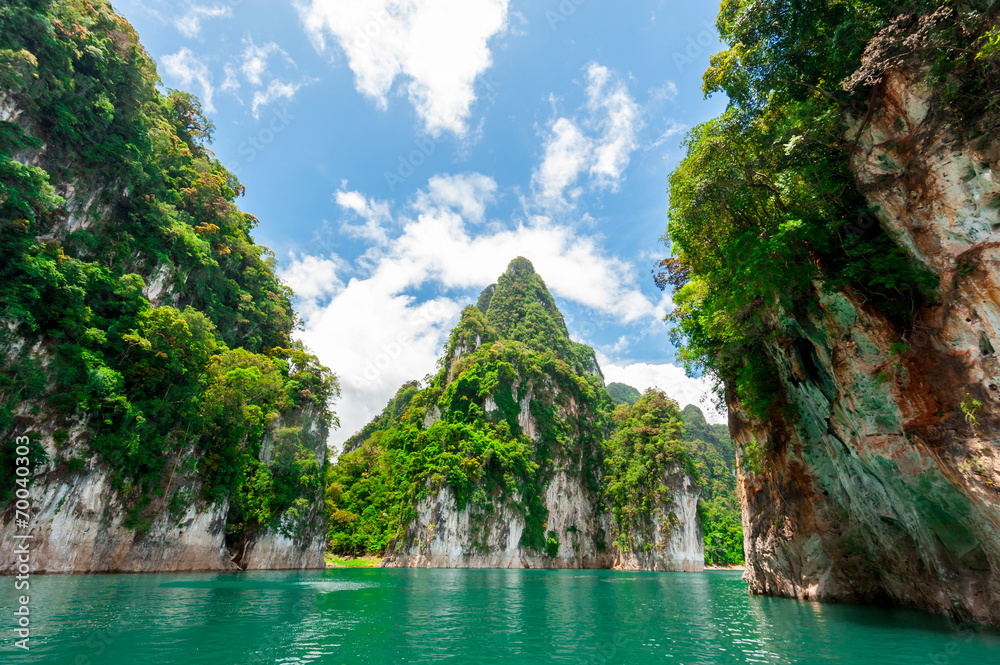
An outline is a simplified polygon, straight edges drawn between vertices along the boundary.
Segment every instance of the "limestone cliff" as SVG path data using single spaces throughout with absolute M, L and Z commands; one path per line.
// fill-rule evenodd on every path
M 622 510 L 649 528 L 633 539 L 618 526 L 618 513 L 605 490 L 612 405 L 592 349 L 572 341 L 551 295 L 528 261 L 518 257 L 497 282 L 482 293 L 476 307 L 467 307 L 445 350 L 438 373 L 423 390 L 407 383 L 376 420 L 354 438 L 329 479 L 331 507 L 331 542 L 338 551 L 384 551 L 385 567 L 523 568 L 623 568 L 659 570 L 701 570 L 704 556 L 697 516 L 698 489 L 686 466 L 674 463 L 683 456 L 679 448 L 661 454 L 662 463 L 673 465 L 650 484 L 670 488 L 662 494 L 644 496 L 652 515 L 630 504 Z M 656 450 L 679 437 L 679 407 L 661 399 L 672 415 L 670 425 L 648 450 Z M 620 492 L 621 504 L 636 497 Z
M 731 399 L 730 428 L 740 454 L 740 494 L 744 518 L 748 581 L 753 592 L 813 599 L 880 601 L 909 605 L 1000 625 L 1000 368 L 996 349 L 1000 348 L 1000 176 L 1000 145 L 995 134 L 980 135 L 941 119 L 921 78 L 896 72 L 887 74 L 873 96 L 871 115 L 855 120 L 850 138 L 859 140 L 850 165 L 862 193 L 878 214 L 877 222 L 940 278 L 940 299 L 917 313 L 914 327 L 902 332 L 857 293 L 816 282 L 813 297 L 818 305 L 810 314 L 773 322 L 782 332 L 770 349 L 789 408 L 762 427 L 751 424 L 739 404 Z
M 35 468 L 31 494 L 31 519 L 27 529 L 32 535 L 32 571 L 41 573 L 158 572 L 216 570 L 323 568 L 326 545 L 326 525 L 321 487 L 274 517 L 269 526 L 246 533 L 228 534 L 230 499 L 207 500 L 202 496 L 204 484 L 196 469 L 202 453 L 194 445 L 177 449 L 171 457 L 158 498 L 140 512 L 147 520 L 139 527 L 135 522 L 136 497 L 115 484 L 113 471 L 89 449 L 87 437 L 88 418 L 86 413 L 73 422 L 63 441 L 55 440 L 65 420 L 45 411 L 34 412 L 45 399 L 19 404 L 16 414 L 19 432 L 41 432 L 40 442 L 49 462 Z M 323 412 L 305 408 L 279 418 L 261 441 L 259 459 L 277 474 L 302 447 L 309 451 L 319 468 L 325 462 L 328 427 Z M 13 509 L 6 510 L 0 546 L 14 549 L 14 536 L 26 530 L 13 528 Z M 0 573 L 14 572 L 16 561 L 0 561 Z M 284 441 L 274 435 L 284 432 Z
M 613 568 L 623 570 L 701 572 L 705 563 L 703 537 L 699 522 L 698 504 L 701 493 L 692 481 L 691 475 L 683 468 L 677 467 L 661 475 L 658 482 L 672 490 L 670 503 L 659 501 L 651 512 L 651 530 L 638 530 L 629 541 L 627 546 L 616 547 Z
M 0 325 L 0 546 L 11 548 L 15 533 L 33 533 L 32 570 L 45 572 L 150 571 L 321 567 L 325 541 L 322 476 L 331 416 L 326 403 L 337 390 L 335 378 L 289 336 L 295 321 L 291 291 L 275 277 L 273 255 L 249 235 L 258 220 L 236 207 L 244 187 L 207 149 L 213 127 L 195 97 L 179 91 L 161 91 L 156 69 L 131 25 L 104 0 L 9 3 L 0 18 Z M 15 444 L 29 440 L 31 524 L 18 528 L 14 516 Z M 0 563 L 0 573 L 11 569 L 12 559 Z

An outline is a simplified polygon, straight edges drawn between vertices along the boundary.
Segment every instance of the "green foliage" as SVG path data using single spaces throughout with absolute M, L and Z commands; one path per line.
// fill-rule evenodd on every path
M 28 436 L 28 442 L 18 444 L 16 438 L 12 437 L 0 443 L 0 483 L 0 505 L 6 505 L 16 497 L 16 491 L 20 486 L 17 480 L 25 481 L 28 487 L 35 482 L 34 472 L 49 463 L 49 457 L 40 442 L 38 432 L 29 432 L 24 436 Z M 19 445 L 28 447 L 27 466 L 31 474 L 27 476 L 19 476 L 16 472 L 19 457 L 16 452 Z
M 759 476 L 764 470 L 764 447 L 754 439 L 746 445 L 740 460 L 744 475 L 750 477 Z
M 546 529 L 548 515 L 542 500 L 544 488 L 554 472 L 556 460 L 580 471 L 584 482 L 596 493 L 600 488 L 601 460 L 599 445 L 607 430 L 611 401 L 598 376 L 579 371 L 592 350 L 570 341 L 562 319 L 544 285 L 526 260 L 518 259 L 480 301 L 484 307 L 467 307 L 446 346 L 439 371 L 424 390 L 415 382 L 403 386 L 379 417 L 351 439 L 338 461 L 327 470 L 327 503 L 330 548 L 335 552 L 382 554 L 415 517 L 415 503 L 447 488 L 461 509 L 468 507 L 474 520 L 483 524 L 507 504 L 522 513 L 526 524 L 521 545 L 540 551 L 552 551 Z M 537 441 L 522 431 L 518 421 L 524 403 L 535 421 Z M 558 415 L 556 411 L 565 411 L 572 401 L 578 415 Z
M 957 32 L 944 29 L 945 18 L 913 26 L 908 35 L 923 35 L 909 44 L 926 44 L 906 53 L 892 50 L 888 36 L 883 49 L 873 47 L 873 37 L 890 27 L 894 15 L 877 2 L 802 2 L 726 0 L 716 23 L 730 48 L 713 56 L 704 78 L 706 94 L 724 92 L 731 102 L 723 116 L 693 128 L 686 141 L 687 156 L 671 175 L 669 225 L 664 240 L 670 242 L 675 259 L 664 262 L 656 284 L 674 286 L 673 337 L 689 370 L 711 373 L 737 396 L 751 416 L 763 422 L 783 404 L 769 349 L 782 334 L 778 322 L 784 316 L 804 315 L 814 298 L 815 280 L 822 280 L 828 288 L 855 289 L 903 329 L 921 304 L 935 297 L 936 278 L 920 266 L 878 224 L 858 225 L 855 220 L 872 216 L 847 167 L 855 143 L 846 140 L 848 117 L 865 111 L 867 97 L 861 90 L 879 77 L 889 61 L 899 63 L 910 57 L 951 58 L 957 51 L 940 40 Z M 869 74 L 848 81 L 852 74 L 865 66 Z
M 557 558 L 560 544 L 557 538 L 557 532 L 549 530 L 547 534 L 546 547 L 546 552 L 550 558 Z
M 735 451 L 726 425 L 708 425 L 701 410 L 690 404 L 683 409 L 684 433 L 682 443 L 694 463 L 702 482 L 700 498 L 698 508 L 704 543 L 706 564 L 725 565 L 744 563 L 743 538 L 740 509 L 736 490 Z
M 343 448 L 345 452 L 351 452 L 357 449 L 377 431 L 387 430 L 398 424 L 404 415 L 412 400 L 420 392 L 420 381 L 411 381 L 402 386 L 379 415 L 346 441 Z
M 698 472 L 682 444 L 683 424 L 679 406 L 659 391 L 649 388 L 634 406 L 619 405 L 614 412 L 616 430 L 605 443 L 605 496 L 611 510 L 614 522 L 614 542 L 620 550 L 630 549 L 639 534 L 645 543 L 651 542 L 656 526 L 654 519 L 658 512 L 667 511 L 672 515 L 669 507 L 685 471 L 699 480 Z
M 275 277 L 273 253 L 249 237 L 256 220 L 234 205 L 244 188 L 207 149 L 213 127 L 195 96 L 179 91 L 159 92 L 159 76 L 131 26 L 104 0 L 13 0 L 0 6 L 0 88 L 20 113 L 20 122 L 0 121 L 0 309 L 5 319 L 0 344 L 8 352 L 0 365 L 0 434 L 6 439 L 28 425 L 14 419 L 17 404 L 32 400 L 62 432 L 69 420 L 87 416 L 86 436 L 91 451 L 112 470 L 113 485 L 129 502 L 128 523 L 142 529 L 160 509 L 177 514 L 188 500 L 180 491 L 162 496 L 192 445 L 198 461 L 190 471 L 199 475 L 207 499 L 231 499 L 230 532 L 247 534 L 288 509 L 291 521 L 305 512 L 301 500 L 318 494 L 322 477 L 315 440 L 296 439 L 284 463 L 264 464 L 256 455 L 278 418 L 306 409 L 316 413 L 323 426 L 334 424 L 326 404 L 338 391 L 336 378 L 289 336 L 295 323 L 290 290 Z M 143 294 L 154 282 L 165 287 L 158 305 Z M 73 191 L 76 207 L 69 211 L 56 191 Z
M 983 404 L 967 393 L 960 404 L 960 408 L 967 423 L 975 434 L 978 423 L 976 415 Z
M 608 392 L 615 405 L 623 405 L 621 404 L 633 405 L 642 397 L 641 393 L 635 388 L 621 383 L 613 382 L 607 385 Z
M 563 318 L 542 279 L 534 271 L 532 264 L 521 256 L 511 262 L 506 273 L 500 277 L 489 298 L 480 298 L 480 304 L 487 304 L 485 316 L 499 338 L 519 341 L 537 352 L 552 354 L 569 365 L 579 374 L 595 373 L 596 367 L 593 351 L 590 347 L 571 341 Z

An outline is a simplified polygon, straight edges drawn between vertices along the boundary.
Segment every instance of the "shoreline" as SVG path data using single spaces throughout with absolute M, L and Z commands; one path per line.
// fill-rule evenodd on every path
M 704 568 L 705 571 L 745 571 L 745 565 L 705 565 Z
M 381 567 L 382 557 L 366 555 L 357 557 L 340 556 L 327 553 L 325 556 L 325 568 L 370 568 Z

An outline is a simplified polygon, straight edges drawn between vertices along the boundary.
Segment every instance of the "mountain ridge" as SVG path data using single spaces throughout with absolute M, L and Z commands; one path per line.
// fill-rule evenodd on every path
M 367 430 L 329 472 L 331 544 L 335 551 L 385 553 L 384 565 L 447 567 L 622 567 L 694 570 L 702 565 L 701 540 L 697 537 L 697 482 L 689 476 L 685 453 L 678 447 L 648 468 L 660 480 L 652 484 L 671 488 L 652 502 L 653 509 L 634 513 L 631 495 L 621 497 L 623 513 L 610 510 L 603 495 L 606 461 L 615 456 L 608 446 L 613 407 L 591 347 L 572 341 L 556 303 L 529 261 L 519 256 L 461 317 L 446 343 L 436 376 L 408 400 L 403 416 Z M 676 443 L 676 428 L 665 427 L 668 420 L 679 422 L 679 406 L 665 401 L 653 419 L 663 419 L 663 436 Z M 632 464 L 633 448 L 622 448 L 618 468 Z M 398 412 L 395 397 L 384 414 Z M 373 519 L 373 508 L 388 519 Z M 655 553 L 639 554 L 649 544 Z

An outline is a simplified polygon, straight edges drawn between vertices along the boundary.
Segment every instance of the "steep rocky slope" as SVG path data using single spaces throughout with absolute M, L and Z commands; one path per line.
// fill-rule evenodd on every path
M 639 484 L 624 475 L 634 457 L 633 447 L 617 448 L 604 440 L 611 430 L 611 404 L 592 349 L 571 341 L 555 302 L 528 260 L 517 258 L 495 285 L 485 289 L 476 306 L 467 308 L 452 335 L 435 378 L 422 391 L 405 385 L 383 414 L 359 434 L 328 477 L 332 545 L 339 551 L 385 552 L 385 566 L 540 568 L 608 568 L 698 570 L 704 564 L 697 514 L 698 487 L 686 468 L 682 449 L 666 450 L 679 434 L 679 408 L 661 397 L 663 414 L 651 415 L 642 432 L 649 450 L 664 453 L 649 465 L 650 487 L 669 489 L 648 497 L 649 511 L 631 493 L 609 502 L 605 487 L 609 460 L 615 459 L 622 483 L 640 492 Z
M 748 556 L 746 577 L 753 591 L 816 599 L 850 599 L 897 602 L 1000 624 L 1000 439 L 998 435 L 1000 370 L 995 349 L 1000 348 L 999 227 L 998 138 L 962 136 L 930 112 L 931 92 L 918 78 L 890 73 L 879 90 L 878 108 L 859 132 L 860 145 L 850 166 L 881 224 L 941 280 L 941 301 L 920 311 L 911 330 L 900 338 L 896 327 L 854 291 L 830 291 L 817 282 L 815 296 L 820 306 L 809 318 L 788 319 L 774 354 L 794 416 L 753 427 L 734 404 L 730 423 L 734 439 L 742 449 L 743 474 L 741 488 Z
M 729 49 L 714 56 L 704 78 L 706 93 L 724 92 L 730 100 L 725 114 L 691 130 L 685 159 L 671 177 L 670 238 L 674 255 L 662 261 L 657 284 L 674 286 L 676 335 L 685 362 L 724 381 L 732 438 L 737 447 L 749 590 L 801 598 L 901 604 L 1000 625 L 1000 466 L 998 462 L 998 266 L 1000 119 L 995 102 L 1000 86 L 1000 12 L 993 2 L 947 3 L 919 0 L 903 8 L 865 0 L 847 3 L 740 1 L 723 4 L 716 24 Z
M 212 128 L 195 97 L 176 91 L 159 92 L 156 69 L 130 25 L 103 0 L 15 0 L 0 7 L 0 310 L 0 505 L 4 527 L 0 546 L 13 549 L 15 504 L 16 442 L 28 440 L 33 570 L 54 572 L 149 571 L 322 566 L 325 537 L 322 472 L 331 417 L 326 403 L 337 388 L 334 377 L 289 337 L 295 320 L 290 291 L 275 278 L 273 256 L 249 236 L 257 220 L 236 207 L 243 188 L 207 148 Z M 14 559 L 4 559 L 0 571 L 10 570 Z

